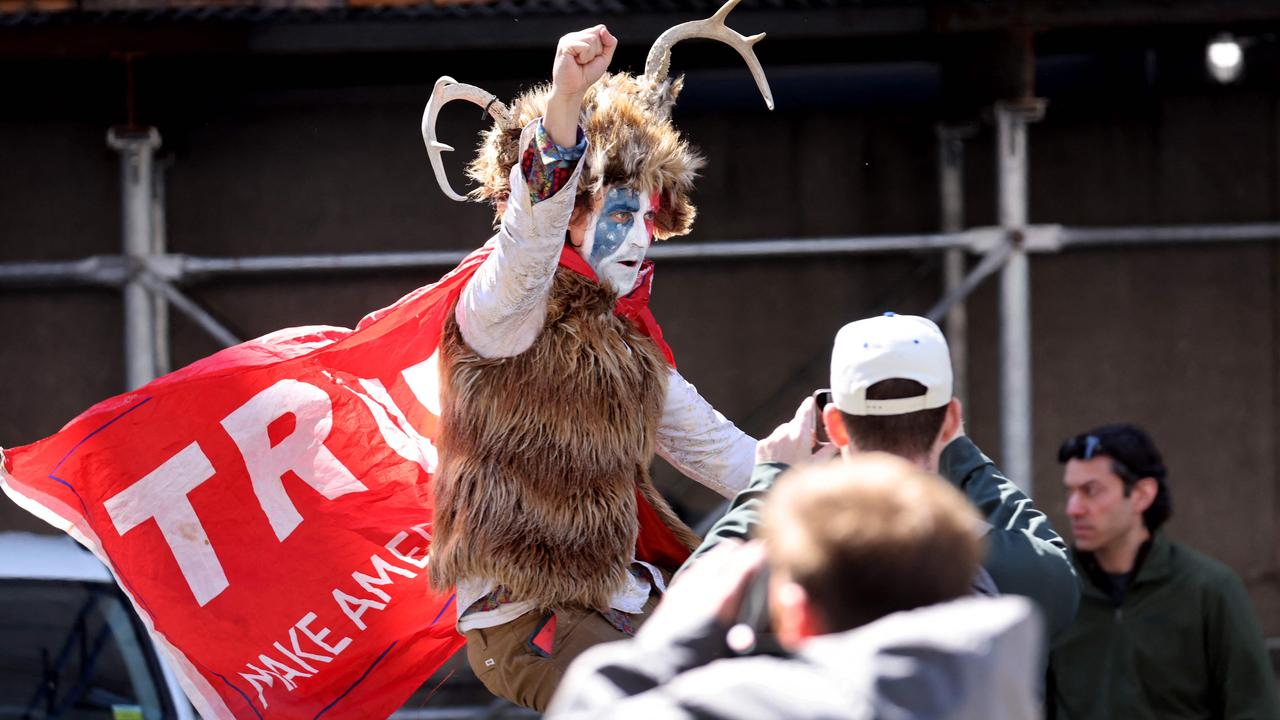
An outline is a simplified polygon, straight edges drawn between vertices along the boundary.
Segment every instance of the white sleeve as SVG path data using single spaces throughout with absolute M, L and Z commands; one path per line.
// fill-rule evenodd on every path
M 679 373 L 672 369 L 669 373 L 665 400 L 656 440 L 658 454 L 685 475 L 727 498 L 731 498 L 748 484 L 755 461 L 756 440 L 745 434 L 710 405 Z
M 493 248 L 461 293 L 455 314 L 463 338 L 473 351 L 485 358 L 512 357 L 525 351 L 533 344 L 545 320 L 547 299 L 565 240 L 565 233 L 572 214 L 578 182 L 584 163 L 580 159 L 572 176 L 553 196 L 537 203 L 532 202 L 520 163 L 514 164 L 510 176 L 510 193 L 499 231 L 489 242 Z M 537 124 L 536 120 L 524 129 L 519 147 L 527 148 Z

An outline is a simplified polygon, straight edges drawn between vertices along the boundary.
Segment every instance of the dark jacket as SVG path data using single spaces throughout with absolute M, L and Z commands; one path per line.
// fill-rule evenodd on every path
M 656 613 L 633 639 L 596 646 L 579 657 L 571 666 L 548 709 L 547 718 L 610 718 L 648 720 L 699 718 L 768 720 L 778 718 L 884 720 L 936 719 L 961 720 L 1033 720 L 1041 714 L 1036 687 L 1042 631 L 1031 603 L 1021 598 L 983 598 L 971 597 L 887 616 L 860 628 L 810 639 L 795 655 L 734 656 L 725 645 L 725 628 L 710 618 Z
M 1109 585 L 1089 553 L 1075 553 L 1083 588 L 1082 603 L 1075 623 L 1054 645 L 1051 657 L 1050 698 L 1056 720 L 1107 718 L 1178 720 L 1208 718 L 1274 720 L 1280 716 L 1273 671 L 1262 641 L 1262 634 L 1242 582 L 1227 566 L 1157 533 L 1127 589 L 1118 601 L 1105 590 Z
M 1033 505 L 1030 499 L 999 471 L 968 437 L 961 436 L 949 443 L 940 455 L 939 474 L 965 494 L 991 528 L 985 537 L 986 553 L 982 564 L 1001 593 L 1022 595 L 1035 601 L 1045 620 L 1045 626 L 1053 637 L 1070 626 L 1076 612 L 1080 594 L 1066 543 L 1053 529 L 1046 516 Z M 751 482 L 733 501 L 728 512 L 708 533 L 703 543 L 686 563 L 685 567 L 724 539 L 747 539 L 758 525 L 763 499 L 775 479 L 788 467 L 780 463 L 764 463 L 756 466 Z

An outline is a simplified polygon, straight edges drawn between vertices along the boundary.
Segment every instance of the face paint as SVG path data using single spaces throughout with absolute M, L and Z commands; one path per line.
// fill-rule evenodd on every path
M 654 227 L 656 216 L 661 207 L 661 193 L 656 191 L 650 195 L 650 204 L 649 211 L 644 215 L 646 228 L 651 243 L 654 236 Z
M 576 249 L 592 267 L 601 283 L 621 296 L 628 294 L 635 286 L 642 261 L 652 239 L 656 193 L 647 197 L 630 186 L 613 186 L 606 189 L 598 207 L 589 218 L 583 244 Z

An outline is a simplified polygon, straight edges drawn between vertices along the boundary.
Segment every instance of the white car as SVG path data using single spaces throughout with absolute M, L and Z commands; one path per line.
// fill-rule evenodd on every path
M 103 564 L 69 537 L 10 532 L 0 533 L 0 720 L 27 719 L 195 720 L 196 716 L 173 674 L 157 654 L 141 622 Z

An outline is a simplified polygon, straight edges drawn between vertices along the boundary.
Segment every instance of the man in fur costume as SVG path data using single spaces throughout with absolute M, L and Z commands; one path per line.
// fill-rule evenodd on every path
M 433 483 L 435 509 L 430 571 L 433 587 L 457 589 L 458 629 L 467 637 L 469 664 L 493 693 L 534 709 L 544 709 L 569 661 L 590 645 L 631 635 L 660 597 L 670 576 L 697 543 L 697 537 L 678 519 L 650 482 L 648 468 L 655 450 L 688 476 L 729 498 L 749 479 L 756 443 L 711 407 L 675 370 L 658 326 L 647 310 L 653 265 L 643 259 L 651 242 L 687 233 L 695 213 L 688 195 L 702 161 L 671 124 L 670 113 L 680 82 L 606 72 L 617 42 L 603 25 L 561 37 L 550 83 L 523 94 L 485 137 L 468 174 L 480 184 L 472 196 L 495 203 L 501 222 L 483 260 L 463 290 L 440 340 L 441 401 L 440 469 Z

